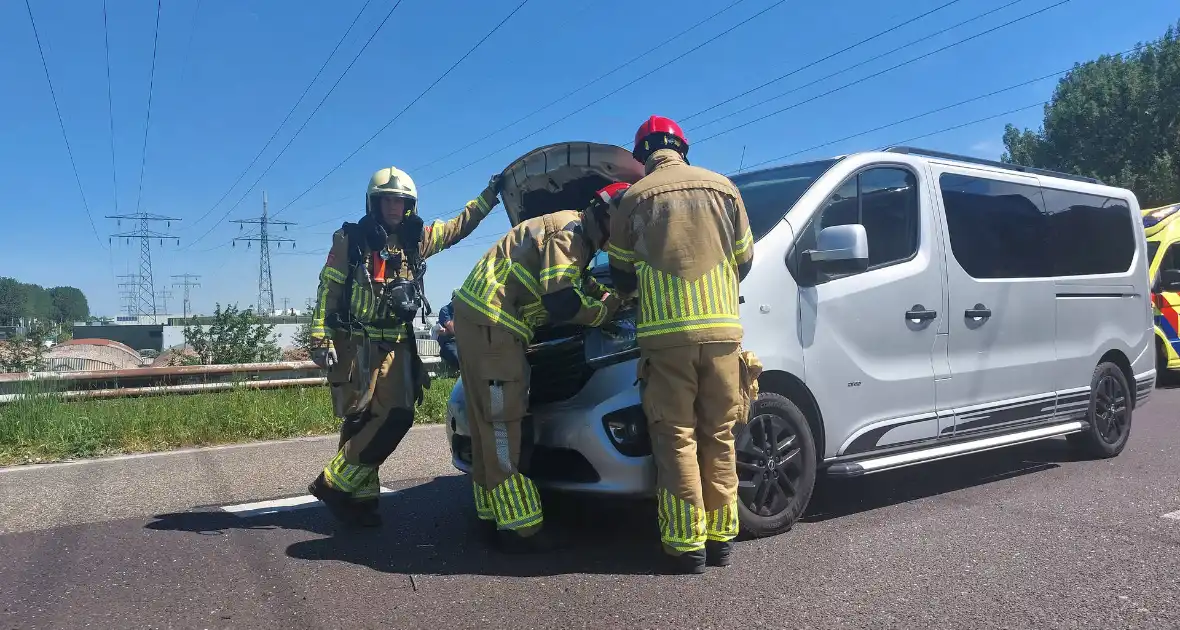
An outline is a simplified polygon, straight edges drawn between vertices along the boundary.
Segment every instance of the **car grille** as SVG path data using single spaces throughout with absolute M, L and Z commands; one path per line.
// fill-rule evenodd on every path
M 537 340 L 526 353 L 531 369 L 529 401 L 530 405 L 550 403 L 568 399 L 580 392 L 595 371 L 585 361 L 583 336 L 577 328 L 563 327 L 539 332 Z

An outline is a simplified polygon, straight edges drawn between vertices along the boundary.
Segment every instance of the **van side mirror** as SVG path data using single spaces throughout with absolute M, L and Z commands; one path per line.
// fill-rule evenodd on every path
M 1167 269 L 1159 271 L 1158 286 L 1160 291 L 1175 292 L 1180 292 L 1180 269 Z
M 854 273 L 866 270 L 869 264 L 868 238 L 864 226 L 859 224 L 833 226 L 822 229 L 817 236 L 816 248 L 803 253 L 804 264 L 814 270 L 830 275 Z

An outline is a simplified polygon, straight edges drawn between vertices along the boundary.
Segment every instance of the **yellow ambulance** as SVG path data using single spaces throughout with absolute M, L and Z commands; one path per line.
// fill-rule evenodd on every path
M 1164 381 L 1170 375 L 1174 381 L 1180 374 L 1180 290 L 1180 203 L 1141 211 L 1145 233 L 1148 242 L 1149 272 L 1152 284 L 1152 299 L 1155 325 L 1158 379 Z

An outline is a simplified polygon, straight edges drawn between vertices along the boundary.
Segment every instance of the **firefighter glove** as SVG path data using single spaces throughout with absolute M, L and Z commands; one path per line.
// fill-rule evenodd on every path
M 496 206 L 499 202 L 498 195 L 502 189 L 502 177 L 499 173 L 491 177 L 487 186 L 481 194 L 482 199 L 486 202 L 489 208 Z
M 337 354 L 334 348 L 330 345 L 313 349 L 311 355 L 311 360 L 318 366 L 323 369 L 328 370 L 332 369 L 338 362 Z

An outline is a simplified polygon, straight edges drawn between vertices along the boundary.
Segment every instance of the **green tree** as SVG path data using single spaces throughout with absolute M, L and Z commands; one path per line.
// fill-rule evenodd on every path
M 197 355 L 191 361 L 200 364 L 228 364 L 277 361 L 281 355 L 274 336 L 274 326 L 266 323 L 249 309 L 240 312 L 234 304 L 223 309 L 218 303 L 213 316 L 213 323 L 206 328 L 200 325 L 194 316 L 185 327 L 183 332 L 186 342 Z
M 53 301 L 48 291 L 40 285 L 34 284 L 23 284 L 24 290 L 25 303 L 23 317 L 30 320 L 45 321 L 53 319 Z
M 1133 190 L 1144 208 L 1180 201 L 1180 28 L 1180 23 L 1168 28 L 1163 37 L 1126 56 L 1105 56 L 1077 66 L 1059 81 L 1051 100 L 1045 107 L 1043 126 L 1039 131 L 1019 130 L 1010 124 L 1005 127 L 1003 161 L 1096 177 L 1107 183 Z
M 54 322 L 69 323 L 88 320 L 90 313 L 87 299 L 82 291 L 74 287 L 64 286 L 48 289 L 52 304 L 52 311 Z
M 0 325 L 12 325 L 24 317 L 25 309 L 25 285 L 12 278 L 6 277 L 0 277 Z
M 53 330 L 47 322 L 35 322 L 29 326 L 25 333 L 7 342 L 0 350 L 0 371 L 11 372 L 23 372 L 36 371 L 44 369 L 44 357 L 47 350 L 46 342 L 53 338 Z

